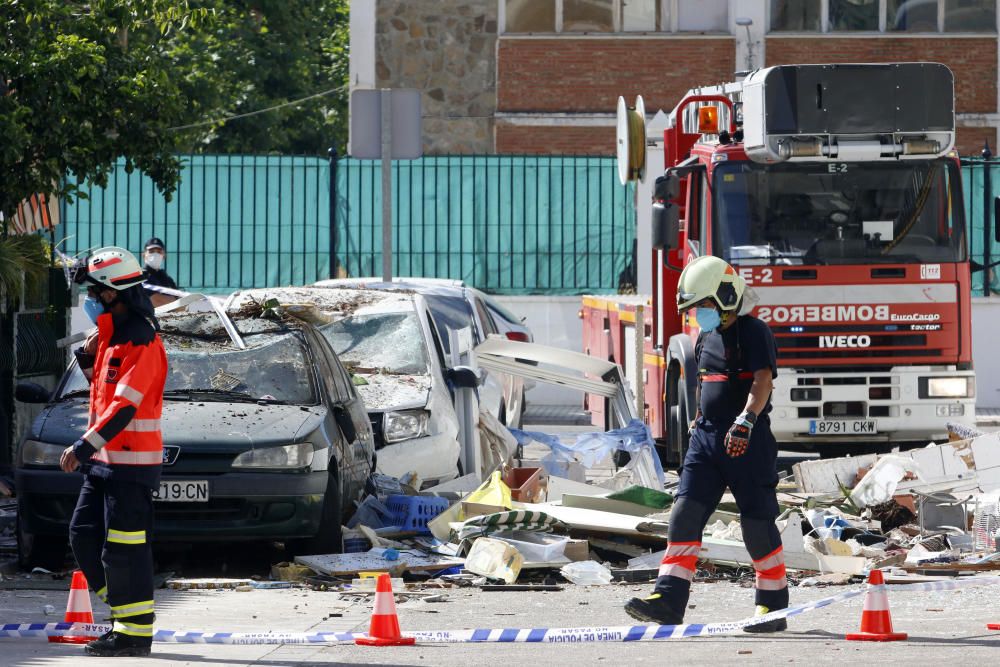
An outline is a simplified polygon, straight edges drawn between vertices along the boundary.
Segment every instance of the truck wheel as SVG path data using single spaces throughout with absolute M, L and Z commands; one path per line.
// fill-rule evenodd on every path
M 37 566 L 53 571 L 59 571 L 63 569 L 68 548 L 68 538 L 63 536 L 41 535 L 27 532 L 22 521 L 18 518 L 16 521 L 17 551 L 19 567 L 24 570 L 30 570 Z
M 341 495 L 338 470 L 334 467 L 329 470 L 327 485 L 324 495 L 323 506 L 318 533 L 313 537 L 293 540 L 289 540 L 286 544 L 286 551 L 292 552 L 288 556 L 339 553 L 343 553 L 342 520 L 343 522 Z M 337 466 L 336 459 L 331 459 L 330 466 Z
M 687 448 L 689 439 L 688 430 L 689 421 L 687 404 L 686 387 L 682 378 L 670 372 L 667 383 L 667 403 L 665 412 L 667 423 L 667 432 L 666 445 L 662 462 L 666 466 L 679 467 L 683 460 L 683 455 Z

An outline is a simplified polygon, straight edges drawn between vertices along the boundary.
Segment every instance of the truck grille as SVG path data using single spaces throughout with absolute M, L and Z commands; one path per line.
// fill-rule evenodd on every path
M 844 360 L 856 359 L 863 366 L 876 365 L 881 360 L 890 365 L 902 361 L 938 360 L 942 357 L 957 354 L 957 350 L 949 349 L 954 343 L 943 333 L 944 325 L 940 323 L 928 324 L 814 326 L 772 326 L 778 349 L 779 363 L 791 363 L 797 366 L 842 364 Z M 920 326 L 932 326 L 936 329 L 921 329 Z

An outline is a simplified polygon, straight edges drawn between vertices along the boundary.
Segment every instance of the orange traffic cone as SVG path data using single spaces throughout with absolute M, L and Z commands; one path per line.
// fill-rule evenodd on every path
M 987 628 L 991 630 L 1000 630 L 1000 623 L 989 623 L 988 625 L 987 623 Z
M 879 569 L 873 569 L 870 573 L 868 583 L 869 585 L 865 595 L 860 632 L 845 635 L 847 640 L 870 641 L 891 641 L 906 640 L 909 636 L 905 633 L 893 632 L 888 600 L 883 575 Z
M 93 624 L 94 621 L 87 581 L 82 571 L 76 570 L 73 574 L 64 622 L 71 623 L 82 623 Z M 96 639 L 97 635 L 90 636 L 84 635 L 74 635 L 72 636 L 49 636 L 49 642 L 58 643 L 84 644 Z
M 380 646 L 414 645 L 415 639 L 411 637 L 402 637 L 396 611 L 390 576 L 388 573 L 381 573 L 377 581 L 374 603 L 374 607 L 368 637 L 358 638 L 354 641 L 359 645 Z

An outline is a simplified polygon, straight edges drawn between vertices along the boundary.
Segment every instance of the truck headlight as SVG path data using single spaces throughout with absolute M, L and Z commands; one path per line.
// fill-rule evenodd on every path
M 42 466 L 59 466 L 61 454 L 66 449 L 66 445 L 59 445 L 31 440 L 25 440 L 21 447 L 19 454 L 20 463 L 23 465 Z
M 920 378 L 926 382 L 921 398 L 964 398 L 974 396 L 975 392 L 975 380 L 971 377 L 931 377 L 929 378 Z
M 429 412 L 425 410 L 407 410 L 409 411 L 386 412 L 383 417 L 383 437 L 387 443 L 393 443 L 426 435 L 429 418 Z
M 298 444 L 254 449 L 239 454 L 232 463 L 233 467 L 254 468 L 296 469 L 308 467 L 312 462 L 314 451 L 314 446 L 311 442 Z

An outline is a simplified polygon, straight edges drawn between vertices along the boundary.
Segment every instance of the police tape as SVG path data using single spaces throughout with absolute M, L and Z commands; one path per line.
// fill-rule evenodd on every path
M 864 587 L 772 612 L 766 615 L 733 622 L 702 624 L 619 626 L 575 628 L 507 628 L 404 632 L 403 635 L 427 643 L 557 643 L 622 642 L 678 639 L 735 634 L 748 626 L 782 618 L 789 618 L 863 595 L 869 587 Z M 220 632 L 157 630 L 154 635 L 155 642 L 243 645 L 328 644 L 351 642 L 368 634 L 345 632 L 290 632 L 284 633 Z M 73 635 L 97 636 L 111 630 L 111 625 L 72 623 L 50 623 L 46 624 L 0 624 L 0 638 L 39 638 Z M 1000 576 L 994 577 L 975 577 L 959 580 L 888 585 L 882 587 L 898 592 L 929 592 L 948 591 L 975 586 L 1000 585 Z

